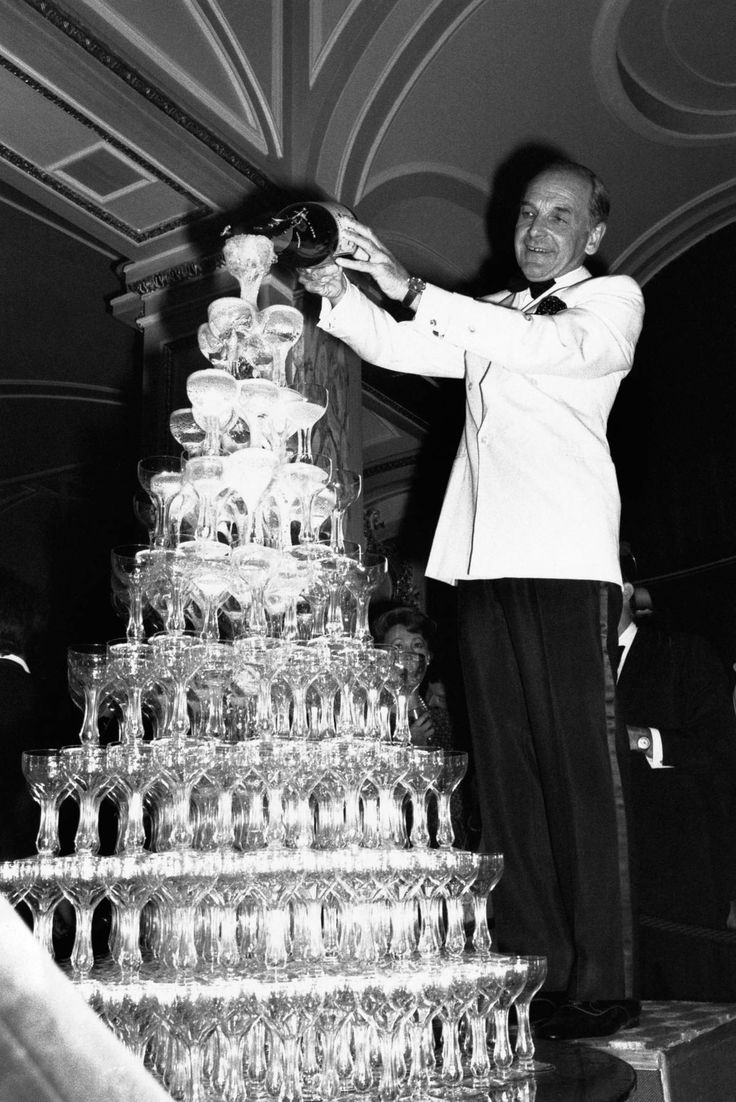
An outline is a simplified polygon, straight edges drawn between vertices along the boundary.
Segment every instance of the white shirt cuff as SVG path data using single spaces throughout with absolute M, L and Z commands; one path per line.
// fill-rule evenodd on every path
M 647 756 L 647 760 L 651 768 L 656 769 L 667 769 L 672 767 L 663 763 L 663 745 L 661 735 L 658 729 L 653 728 L 649 728 L 652 740 L 652 757 Z

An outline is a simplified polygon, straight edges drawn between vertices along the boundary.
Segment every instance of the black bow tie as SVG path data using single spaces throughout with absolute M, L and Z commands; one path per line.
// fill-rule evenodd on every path
M 531 281 L 527 281 L 526 286 L 527 286 L 533 300 L 537 298 L 553 287 L 555 283 L 554 279 L 537 282 Z

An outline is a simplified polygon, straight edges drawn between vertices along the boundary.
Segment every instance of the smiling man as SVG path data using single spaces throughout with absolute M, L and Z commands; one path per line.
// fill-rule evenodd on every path
M 592 255 L 597 251 L 604 233 L 610 205 L 606 191 L 594 175 L 582 167 L 561 165 L 548 168 L 528 185 L 520 207 L 514 238 L 516 259 L 527 280 L 538 282 L 556 278 L 579 268 L 587 255 Z
M 497 949 L 547 956 L 550 1018 L 542 1032 L 557 1039 L 607 1035 L 637 1022 L 636 965 L 626 816 L 628 744 L 625 728 L 615 715 L 612 665 L 622 593 L 618 553 L 620 501 L 606 436 L 607 419 L 621 381 L 630 368 L 644 313 L 640 288 L 627 276 L 591 278 L 584 259 L 597 252 L 610 207 L 604 186 L 587 167 L 557 161 L 529 182 L 520 207 L 514 238 L 517 261 L 529 285 L 476 300 L 446 291 L 409 274 L 368 227 L 353 223 L 354 255 L 300 274 L 304 287 L 323 296 L 320 325 L 355 349 L 363 359 L 394 371 L 464 379 L 466 402 L 465 430 L 449 480 L 426 574 L 458 586 L 459 635 L 483 832 L 481 849 L 503 851 L 506 871 L 493 894 Z M 345 277 L 345 268 L 369 273 L 387 297 L 403 303 L 414 317 L 401 323 L 361 294 Z

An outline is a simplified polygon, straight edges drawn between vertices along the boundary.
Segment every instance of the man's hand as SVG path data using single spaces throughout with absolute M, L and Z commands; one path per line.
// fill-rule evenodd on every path
M 317 266 L 308 268 L 297 268 L 297 275 L 299 280 L 306 290 L 328 299 L 331 305 L 335 306 L 345 293 L 348 281 L 346 275 L 334 260 L 327 260 Z
M 369 228 L 357 222 L 346 220 L 343 225 L 343 231 L 349 240 L 347 247 L 352 250 L 350 256 L 339 256 L 336 263 L 342 268 L 347 268 L 366 273 L 372 277 L 386 296 L 396 301 L 401 301 L 407 294 L 409 272 L 396 259 Z
M 364 272 L 371 276 L 385 295 L 396 301 L 401 301 L 407 295 L 409 272 L 396 259 L 369 228 L 357 222 L 345 220 L 343 230 L 350 255 L 338 256 L 312 268 L 297 268 L 297 275 L 305 289 L 326 298 L 334 306 L 341 300 L 347 288 L 347 279 L 344 268 Z

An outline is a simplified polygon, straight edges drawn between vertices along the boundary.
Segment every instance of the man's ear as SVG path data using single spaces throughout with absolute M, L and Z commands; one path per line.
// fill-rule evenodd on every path
M 623 598 L 625 603 L 630 603 L 633 597 L 634 593 L 634 585 L 628 582 L 624 582 L 623 587 Z
M 593 255 L 598 249 L 606 229 L 606 224 L 602 222 L 596 225 L 589 233 L 585 249 L 586 255 Z

